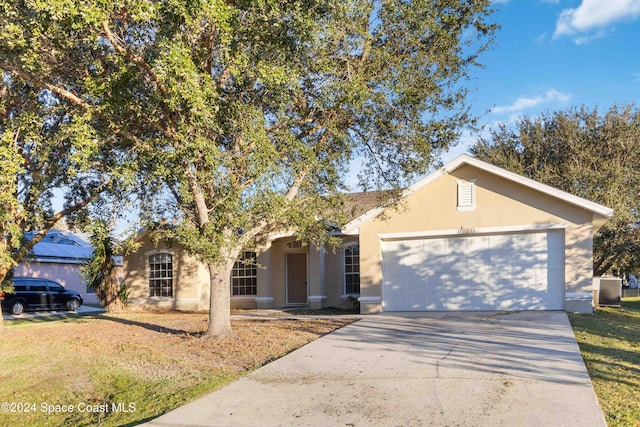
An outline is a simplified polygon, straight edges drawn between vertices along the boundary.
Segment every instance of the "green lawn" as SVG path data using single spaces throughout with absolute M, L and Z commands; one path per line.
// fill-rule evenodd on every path
M 207 324 L 207 315 L 202 313 L 140 313 L 132 312 L 115 315 L 64 315 L 7 321 L 7 328 L 0 336 L 0 405 L 0 426 L 118 426 L 135 425 L 154 418 L 220 387 L 252 370 L 352 321 L 348 319 L 265 320 L 233 321 L 234 336 L 216 342 L 200 338 Z
M 640 426 L 640 297 L 623 299 L 621 308 L 599 308 L 593 316 L 570 314 L 569 317 L 595 390 L 609 426 Z

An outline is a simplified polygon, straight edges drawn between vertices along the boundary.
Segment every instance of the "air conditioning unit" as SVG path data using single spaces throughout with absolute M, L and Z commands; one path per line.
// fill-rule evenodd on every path
M 601 277 L 600 282 L 598 296 L 598 305 L 601 306 L 620 307 L 622 288 L 622 281 L 620 278 L 608 277 Z

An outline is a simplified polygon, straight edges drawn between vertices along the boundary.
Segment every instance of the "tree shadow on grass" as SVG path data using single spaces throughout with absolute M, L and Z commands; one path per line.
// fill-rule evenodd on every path
M 200 331 L 196 332 L 172 328 L 165 326 L 146 322 L 142 322 L 134 320 L 101 314 L 90 316 L 96 319 L 110 321 L 122 324 L 124 325 L 140 327 L 149 331 L 181 336 L 196 337 L 200 337 L 205 333 Z

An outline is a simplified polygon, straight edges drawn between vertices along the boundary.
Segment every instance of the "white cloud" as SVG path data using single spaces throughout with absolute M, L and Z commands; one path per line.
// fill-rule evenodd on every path
M 490 111 L 495 114 L 519 114 L 526 110 L 539 105 L 554 102 L 567 103 L 571 97 L 571 94 L 566 94 L 554 89 L 550 89 L 542 94 L 530 97 L 519 97 L 513 104 L 506 106 L 496 106 Z
M 574 37 L 574 41 L 578 44 L 582 44 L 587 43 L 593 39 L 603 37 L 606 33 L 606 28 L 619 21 L 630 20 L 636 20 L 640 15 L 640 0 L 583 0 L 579 7 L 572 9 L 566 9 L 561 12 L 556 24 L 556 29 L 554 34 L 554 38 L 562 36 Z M 593 31 L 597 31 L 595 36 L 583 35 Z
M 589 35 L 583 36 L 579 36 L 574 38 L 574 42 L 578 45 L 581 45 L 590 43 L 591 41 L 603 38 L 606 36 L 607 32 L 603 30 L 601 30 Z

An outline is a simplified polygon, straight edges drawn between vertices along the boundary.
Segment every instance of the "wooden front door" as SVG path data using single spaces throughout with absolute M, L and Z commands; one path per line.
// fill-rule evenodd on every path
M 287 304 L 307 304 L 307 257 L 306 253 L 291 253 L 287 255 L 286 265 L 287 275 Z

